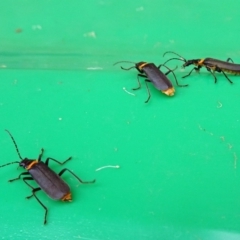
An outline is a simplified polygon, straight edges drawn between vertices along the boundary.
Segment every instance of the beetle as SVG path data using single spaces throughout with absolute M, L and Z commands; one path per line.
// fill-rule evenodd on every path
M 120 61 L 113 64 L 115 65 L 124 62 L 131 63 L 135 64 L 135 65 L 129 68 L 123 68 L 121 65 L 121 69 L 125 70 L 129 70 L 133 68 L 136 68 L 139 72 L 137 76 L 138 84 L 140 85 L 136 88 L 133 88 L 133 90 L 137 90 L 141 88 L 141 84 L 139 78 L 139 77 L 143 77 L 145 78 L 145 82 L 148 93 L 148 97 L 146 101 L 144 102 L 147 103 L 150 99 L 151 95 L 147 82 L 152 82 L 155 88 L 159 90 L 163 93 L 168 96 L 173 96 L 175 92 L 175 90 L 171 82 L 167 77 L 167 75 L 171 72 L 173 73 L 176 83 L 179 87 L 185 87 L 189 85 L 179 85 L 176 77 L 174 73 L 174 71 L 176 68 L 172 70 L 170 69 L 166 66 L 162 64 L 158 66 L 157 66 L 153 63 L 148 63 L 143 61 L 136 63 L 128 61 Z M 169 70 L 165 73 L 165 74 L 159 69 L 163 66 Z
M 169 61 L 175 59 L 175 60 L 179 60 L 185 62 L 182 67 L 184 68 L 191 65 L 197 66 L 193 68 L 187 75 L 183 76 L 183 78 L 188 77 L 193 71 L 194 70 L 198 72 L 199 72 L 202 67 L 204 67 L 211 73 L 215 80 L 215 84 L 217 81 L 217 77 L 216 79 L 215 72 L 217 72 L 222 73 L 225 77 L 231 84 L 233 83 L 224 72 L 229 73 L 236 75 L 240 75 L 240 64 L 234 64 L 231 58 L 229 58 L 225 61 L 220 60 L 212 58 L 208 58 L 198 59 L 187 60 L 178 54 L 174 52 L 170 51 L 167 52 L 165 52 L 163 56 L 164 56 L 169 53 L 172 53 L 178 56 L 180 58 L 172 58 L 168 60 L 163 64 L 165 64 Z
M 47 158 L 45 162 L 42 162 L 42 156 L 44 151 L 43 147 L 37 159 L 22 158 L 18 149 L 18 147 L 11 133 L 7 130 L 5 130 L 11 138 L 15 146 L 18 155 L 21 161 L 16 161 L 5 164 L 0 166 L 0 167 L 4 167 L 8 165 L 18 163 L 20 167 L 22 167 L 27 171 L 22 173 L 16 178 L 9 180 L 9 182 L 13 182 L 13 181 L 21 179 L 21 175 L 24 176 L 22 179 L 32 190 L 32 194 L 26 198 L 28 199 L 34 196 L 39 203 L 45 210 L 44 220 L 44 224 L 48 223 L 47 222 L 47 217 L 48 209 L 40 200 L 36 195 L 36 191 L 42 190 L 51 198 L 55 200 L 61 200 L 69 203 L 72 199 L 70 188 L 64 180 L 60 176 L 67 171 L 73 175 L 80 183 L 86 184 L 95 182 L 95 180 L 91 181 L 83 181 L 77 176 L 73 172 L 66 168 L 62 169 L 58 174 L 56 173 L 48 167 L 49 161 L 51 160 L 61 165 L 65 164 L 67 162 L 73 158 L 70 157 L 62 162 L 52 158 Z M 35 188 L 28 183 L 27 180 L 35 180 L 39 187 Z M 27 178 L 26 175 L 31 175 Z

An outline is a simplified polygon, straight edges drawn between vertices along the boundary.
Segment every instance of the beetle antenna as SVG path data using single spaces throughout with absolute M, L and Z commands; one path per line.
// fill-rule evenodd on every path
M 126 63 L 131 63 L 135 64 L 135 62 L 127 61 L 119 61 L 115 63 L 114 62 L 113 66 L 117 64 L 125 62 Z
M 179 60 L 185 62 L 187 61 L 180 58 L 172 58 L 170 59 L 169 59 L 162 64 L 163 65 L 164 65 L 168 62 L 172 60 Z
M 135 66 L 133 66 L 129 68 L 123 68 L 121 65 L 121 69 L 125 70 L 129 70 L 133 68 L 135 68 Z
M 164 64 L 165 64 L 170 61 L 173 60 L 178 60 L 182 61 L 186 63 L 188 61 L 180 55 L 176 53 L 171 51 L 168 51 L 164 53 L 163 56 L 164 58 L 165 54 L 172 53 L 180 57 L 178 58 L 172 58 L 167 60 Z
M 172 53 L 180 57 L 180 59 L 181 59 L 186 62 L 187 60 L 180 55 L 172 51 L 168 51 L 164 53 L 163 56 L 163 58 L 166 54 L 171 53 Z
M 136 63 L 129 61 L 120 61 L 113 64 L 114 65 L 125 62 L 126 63 L 131 63 L 136 64 Z M 133 66 L 129 68 L 125 68 L 121 66 L 121 69 L 125 70 L 129 70 L 133 68 L 137 68 L 134 66 Z
M 18 147 L 12 135 L 9 131 L 5 129 L 5 130 L 10 136 L 15 146 L 17 152 L 20 159 L 23 160 L 23 159 L 20 154 Z M 12 162 L 15 163 L 17 162 Z
M 2 167 L 6 167 L 5 166 L 17 163 L 20 163 L 17 161 L 9 163 L 8 163 L 0 166 L 0 168 Z

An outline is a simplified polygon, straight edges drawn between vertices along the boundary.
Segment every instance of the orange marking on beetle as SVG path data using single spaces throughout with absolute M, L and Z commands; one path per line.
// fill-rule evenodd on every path
M 196 64 L 202 66 L 205 59 L 202 59 Z
M 147 65 L 148 65 L 148 63 L 144 63 L 138 67 L 140 68 L 138 69 L 142 70 L 143 67 Z
M 28 170 L 30 170 L 34 165 L 38 163 L 38 160 L 34 160 L 36 161 L 32 161 L 26 168 Z
M 175 92 L 175 90 L 172 86 L 172 88 L 170 88 L 166 90 L 162 90 L 162 92 L 168 96 L 173 96 Z
M 70 192 L 68 193 L 61 198 L 62 201 L 71 201 L 72 199 L 71 193 Z

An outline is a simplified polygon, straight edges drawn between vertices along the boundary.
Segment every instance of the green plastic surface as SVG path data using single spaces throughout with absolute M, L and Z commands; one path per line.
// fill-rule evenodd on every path
M 73 203 L 53 201 L 40 191 L 37 195 L 49 209 L 47 226 L 43 225 L 44 210 L 34 198 L 26 201 L 25 197 L 31 194 L 31 189 L 20 180 L 9 184 L 7 180 L 17 177 L 23 170 L 12 165 L 0 169 L 1 190 L 0 219 L 1 239 L 33 239 L 142 240 L 227 240 L 240 239 L 240 179 L 239 170 L 240 144 L 239 140 L 240 124 L 240 76 L 229 76 L 234 83 L 230 84 L 222 74 L 217 74 L 218 82 L 214 85 L 214 78 L 203 68 L 200 74 L 193 72 L 189 78 L 182 79 L 192 68 L 181 69 L 181 61 L 172 61 L 168 66 L 173 68 L 177 65 L 176 76 L 181 84 L 190 84 L 185 88 L 178 88 L 173 80 L 176 91 L 175 97 L 166 97 L 149 84 L 152 97 L 148 104 L 144 103 L 148 95 L 143 80 L 141 89 L 137 91 L 132 90 L 137 84 L 136 70 L 124 71 L 112 63 L 122 60 L 155 62 L 158 66 L 173 55 L 162 57 L 164 51 L 175 51 L 188 59 L 212 57 L 224 60 L 229 57 L 240 64 L 239 32 L 240 28 L 239 2 L 233 0 L 217 2 L 213 1 L 146 0 L 132 1 L 94 0 L 83 1 L 29 0 L 21 1 L 9 0 L 0 2 L 0 93 L 0 164 L 18 160 L 14 145 L 4 129 L 11 130 L 23 157 L 36 158 L 41 148 L 45 149 L 44 157 L 52 157 L 62 161 L 70 156 L 74 158 L 63 167 L 51 162 L 49 166 L 57 172 L 66 166 L 84 180 L 96 179 L 96 184 L 82 185 L 68 173 L 62 175 L 72 188 Z M 108 168 L 96 171 L 100 166 L 119 165 L 120 169 Z M 121 64 L 128 68 L 132 64 Z M 170 73 L 169 78 L 175 80 Z

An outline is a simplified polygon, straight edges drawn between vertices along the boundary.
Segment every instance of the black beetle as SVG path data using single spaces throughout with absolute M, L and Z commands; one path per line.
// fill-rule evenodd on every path
M 3 167 L 12 164 L 18 163 L 22 167 L 28 171 L 20 174 L 17 178 L 9 180 L 10 182 L 21 179 L 21 176 L 30 175 L 32 177 L 23 177 L 23 181 L 32 189 L 32 195 L 28 196 L 27 199 L 30 199 L 33 195 L 45 210 L 44 223 L 45 225 L 47 221 L 47 216 L 48 210 L 46 206 L 42 203 L 35 193 L 40 190 L 42 190 L 51 198 L 55 200 L 71 201 L 72 199 L 70 188 L 60 177 L 63 173 L 67 171 L 71 173 L 78 181 L 84 184 L 93 183 L 95 182 L 95 180 L 86 182 L 87 181 L 83 181 L 71 171 L 69 169 L 65 168 L 58 173 L 56 173 L 48 167 L 49 160 L 56 162 L 61 165 L 64 164 L 72 158 L 70 157 L 62 163 L 57 160 L 52 158 L 46 158 L 45 164 L 41 159 L 44 151 L 42 148 L 38 158 L 39 159 L 34 159 L 22 158 L 19 151 L 16 143 L 13 137 L 9 131 L 5 130 L 10 136 L 14 144 L 19 157 L 22 161 L 17 161 L 5 164 L 0 166 Z M 35 180 L 40 187 L 35 188 L 28 183 L 27 180 Z
M 138 87 L 133 89 L 134 90 L 140 89 L 141 88 L 141 84 L 139 80 L 139 77 L 146 77 L 145 81 L 148 93 L 148 97 L 146 101 L 144 102 L 146 103 L 149 101 L 151 96 L 150 91 L 148 87 L 147 82 L 152 82 L 155 88 L 159 90 L 163 93 L 168 96 L 173 96 L 175 92 L 175 90 L 171 82 L 167 77 L 167 75 L 171 72 L 173 73 L 176 83 L 179 87 L 185 87 L 189 85 L 179 85 L 176 77 L 174 73 L 174 70 L 169 69 L 168 67 L 164 65 L 159 65 L 158 67 L 153 63 L 149 63 L 141 61 L 141 62 L 136 63 L 128 61 L 119 61 L 121 62 L 117 62 L 113 65 L 124 62 L 133 63 L 136 65 L 134 66 L 129 68 L 125 68 L 121 67 L 121 69 L 125 70 L 129 70 L 133 68 L 135 68 L 140 72 L 137 77 L 139 85 Z M 169 71 L 164 74 L 160 69 L 162 66 L 166 67 Z
M 212 58 L 207 57 L 209 58 L 195 59 L 187 60 L 178 54 L 174 52 L 170 51 L 167 52 L 165 52 L 163 56 L 164 56 L 169 53 L 172 53 L 178 56 L 179 58 L 173 57 L 175 58 L 168 59 L 165 63 L 172 60 L 179 60 L 184 62 L 183 67 L 182 65 L 183 68 L 187 67 L 191 65 L 195 65 L 195 66 L 187 75 L 183 76 L 183 78 L 188 77 L 194 70 L 198 72 L 199 72 L 202 67 L 205 67 L 212 75 L 214 78 L 216 84 L 217 80 L 217 77 L 216 79 L 215 72 L 217 72 L 222 73 L 225 77 L 230 83 L 233 83 L 224 72 L 229 73 L 236 75 L 240 75 L 240 64 L 236 64 L 231 60 L 233 59 L 229 58 L 225 61 L 220 60 Z

